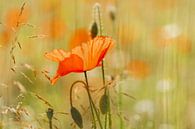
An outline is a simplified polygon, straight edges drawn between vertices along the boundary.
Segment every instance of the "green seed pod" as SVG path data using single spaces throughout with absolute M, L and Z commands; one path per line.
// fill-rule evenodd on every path
M 75 123 L 81 128 L 83 128 L 83 122 L 82 117 L 80 113 L 75 107 L 71 107 L 71 115 Z
M 48 108 L 47 113 L 46 111 L 48 119 L 51 120 L 53 116 L 53 109 L 52 108 Z
M 101 96 L 103 97 L 100 98 L 99 105 L 100 109 L 102 114 L 106 114 L 108 111 L 109 103 L 109 99 L 107 95 L 105 94 Z
M 98 27 L 96 22 L 95 21 L 92 25 L 91 30 L 91 37 L 92 39 L 96 37 L 98 33 Z
M 116 17 L 115 19 L 116 7 L 112 5 L 109 5 L 108 7 L 110 19 L 113 21 L 115 21 Z
M 115 21 L 115 13 L 114 12 L 110 12 L 110 17 L 112 21 Z

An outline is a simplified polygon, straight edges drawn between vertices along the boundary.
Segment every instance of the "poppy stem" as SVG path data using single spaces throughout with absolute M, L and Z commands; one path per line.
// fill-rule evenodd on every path
M 105 84 L 105 75 L 104 66 L 104 62 L 102 59 L 102 68 L 101 66 L 102 70 L 102 73 L 103 85 L 105 88 L 104 94 L 106 94 L 104 95 L 108 94 L 108 103 L 110 103 L 109 92 L 107 89 L 107 86 Z M 98 6 L 96 6 L 98 15 L 99 27 L 99 35 L 102 36 L 103 29 L 102 24 L 101 15 L 100 6 L 96 5 Z M 109 128 L 111 129 L 111 115 L 110 104 L 108 104 L 108 111 L 105 115 L 105 126 L 104 124 L 105 129 L 107 128 L 107 119 L 109 119 Z M 108 114 L 108 118 L 107 116 Z
M 105 88 L 104 93 L 106 96 L 108 91 L 107 90 L 107 86 L 105 84 L 105 76 L 104 65 L 104 61 L 102 61 L 102 68 L 101 66 L 102 72 L 103 85 Z M 106 111 L 105 118 L 105 124 L 104 125 L 105 129 L 107 128 L 107 122 L 108 116 L 107 118 L 108 114 Z M 109 95 L 108 97 L 108 102 L 109 100 Z M 109 108 L 109 107 L 108 106 L 108 108 Z
M 73 83 L 70 90 L 70 103 L 71 107 L 73 107 L 72 98 L 72 92 L 74 85 L 74 83 Z
M 119 86 L 119 94 L 118 107 L 120 118 L 120 129 L 124 129 L 124 125 L 122 117 L 122 111 L 121 113 L 122 107 L 122 95 L 120 93 L 122 92 L 122 88 L 120 84 Z
M 94 109 L 96 117 L 97 117 L 98 122 L 101 129 L 103 129 L 103 127 L 101 123 L 100 118 L 95 105 L 93 101 L 89 90 L 89 86 L 88 81 L 87 72 L 85 71 L 84 73 L 87 87 L 86 85 L 86 87 L 89 99 L 90 103 L 91 110 L 93 111 L 93 109 Z
M 109 125 L 109 129 L 113 128 L 112 127 L 112 121 L 111 112 L 110 103 L 111 105 L 110 100 L 110 94 L 108 90 L 108 104 L 109 102 L 108 107 L 108 113 Z
M 95 129 L 96 127 L 96 122 L 94 113 L 92 104 L 92 100 L 89 89 L 88 80 L 86 71 L 84 72 L 86 83 L 86 88 L 89 99 L 90 107 L 93 119 L 94 127 Z
M 105 86 L 105 76 L 104 65 L 104 61 L 102 59 L 102 68 L 101 66 L 102 72 L 102 76 L 103 82 L 103 86 Z M 107 86 L 104 88 L 107 89 Z
M 105 126 L 104 124 L 105 129 L 107 128 L 107 118 L 109 121 L 109 128 L 111 129 L 111 120 L 112 122 L 111 115 L 110 102 L 110 97 L 109 90 L 107 90 L 107 85 L 105 85 L 105 76 L 104 65 L 104 61 L 102 61 L 102 65 L 101 70 L 102 68 L 102 73 L 103 85 L 105 88 L 104 94 L 108 96 L 108 104 L 107 102 L 108 107 L 108 111 L 105 115 Z
M 72 108 L 73 106 L 72 99 L 72 95 L 73 87 L 76 85 L 74 84 L 81 83 L 85 86 L 85 88 L 87 91 L 89 97 L 89 90 L 88 86 L 85 82 L 81 81 L 77 80 L 79 81 L 74 82 L 71 86 L 70 93 L 70 104 Z M 91 102 L 90 97 L 89 98 L 90 108 L 92 113 L 93 121 L 94 129 L 96 129 L 96 123 L 95 120 L 96 122 L 95 117 L 93 110 Z
M 74 6 L 75 18 L 74 16 L 75 20 L 74 18 L 75 22 L 74 25 L 75 23 L 75 28 L 74 28 L 76 31 L 77 27 L 77 16 L 78 18 L 77 13 L 77 7 L 78 9 L 77 4 L 77 0 L 74 0 L 74 4 L 75 8 Z
M 49 125 L 50 129 L 52 129 L 52 120 L 49 120 Z
M 108 114 L 106 112 L 105 117 L 105 123 L 104 128 L 106 129 L 107 127 L 107 118 Z
M 53 109 L 52 108 L 48 108 L 47 113 L 46 111 L 49 122 L 49 129 L 52 129 L 53 126 L 52 125 L 53 111 Z
M 99 35 L 102 36 L 103 29 L 102 24 L 101 15 L 100 6 L 101 5 L 97 4 L 95 6 L 97 10 L 98 19 L 99 27 Z

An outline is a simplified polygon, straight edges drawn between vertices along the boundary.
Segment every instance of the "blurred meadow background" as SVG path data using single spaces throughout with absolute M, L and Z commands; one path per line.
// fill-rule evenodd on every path
M 97 19 L 97 13 L 94 9 L 94 4 L 98 2 L 101 6 L 101 22 L 103 29 L 103 35 L 111 36 L 115 40 L 114 47 L 109 51 L 104 60 L 106 83 L 110 83 L 109 87 L 112 124 L 110 129 L 195 129 L 195 72 L 194 68 L 195 64 L 195 53 L 194 49 L 195 35 L 195 0 L 85 0 L 0 0 L 0 129 L 49 129 L 49 123 L 47 115 L 48 108 L 53 109 L 52 127 L 55 129 L 74 129 L 78 128 L 72 119 L 70 113 L 70 106 L 69 93 L 71 84 L 77 80 L 85 80 L 83 73 L 71 73 L 61 78 L 53 87 L 50 83 L 49 78 L 53 76 L 57 68 L 57 64 L 44 58 L 45 53 L 54 49 L 59 48 L 69 51 L 80 43 L 88 41 L 90 37 L 89 33 L 93 22 Z M 89 109 L 89 105 L 85 89 L 81 87 L 75 87 L 73 91 L 73 102 L 82 115 L 84 129 L 91 129 L 91 115 Z M 97 107 L 98 107 L 100 98 L 103 94 L 102 83 L 101 66 L 87 72 L 92 96 Z M 100 115 L 101 119 L 104 120 L 104 116 Z

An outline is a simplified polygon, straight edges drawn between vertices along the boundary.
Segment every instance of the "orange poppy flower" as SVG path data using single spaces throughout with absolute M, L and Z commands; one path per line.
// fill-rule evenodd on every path
M 44 32 L 47 36 L 48 35 L 49 38 L 54 39 L 59 39 L 63 37 L 65 32 L 65 28 L 66 28 L 64 21 L 58 18 L 53 18 L 55 19 L 52 19 L 48 21 L 48 19 L 45 23 L 44 21 L 43 28 L 43 34 Z
M 184 35 L 182 35 L 178 37 L 176 41 L 177 43 L 177 47 L 178 51 L 184 54 L 187 54 L 191 52 L 192 50 L 192 43 L 190 39 L 186 36 Z
M 56 49 L 51 52 L 45 54 L 45 57 L 51 60 L 59 63 L 58 69 L 53 79 L 51 79 L 51 83 L 54 84 L 60 77 L 72 72 L 82 72 L 90 70 L 102 64 L 101 63 L 109 48 L 113 45 L 113 40 L 109 37 L 103 36 L 99 36 L 93 39 L 74 48 L 69 52 L 65 52 L 64 50 L 60 49 Z
M 12 35 L 12 31 L 8 29 L 2 29 L 4 30 L 0 31 L 0 42 L 4 45 L 8 44 L 11 39 Z
M 29 17 L 29 8 L 27 8 L 25 7 L 21 15 L 20 16 L 21 9 L 17 9 L 16 7 L 16 9 L 12 9 L 8 11 L 5 17 L 5 21 L 7 26 L 12 28 L 13 26 L 13 28 L 17 27 L 17 24 L 20 23 L 26 23 Z
M 81 44 L 81 43 L 89 41 L 91 38 L 89 31 L 87 29 L 79 28 L 81 29 L 77 29 L 71 39 L 70 43 L 70 47 L 71 49 Z
M 128 65 L 128 69 L 131 75 L 136 78 L 141 79 L 145 78 L 149 73 L 149 67 L 147 63 L 141 60 L 135 60 L 131 61 Z

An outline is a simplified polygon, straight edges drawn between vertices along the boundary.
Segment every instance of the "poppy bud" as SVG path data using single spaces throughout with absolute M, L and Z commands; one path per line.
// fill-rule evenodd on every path
M 71 115 L 75 123 L 81 128 L 83 128 L 83 122 L 82 117 L 80 113 L 75 107 L 71 107 Z
M 115 16 L 116 8 L 114 6 L 110 5 L 109 4 L 108 9 L 109 15 L 112 21 L 115 21 Z
M 109 103 L 109 99 L 107 95 L 106 94 L 102 95 L 102 97 L 100 98 L 99 107 L 100 105 L 100 110 L 102 114 L 106 114 L 108 111 Z
M 92 39 L 96 37 L 98 33 L 98 27 L 96 22 L 95 21 L 92 25 L 91 30 L 91 37 Z
M 51 120 L 53 116 L 53 109 L 49 108 L 48 107 L 47 113 L 46 111 L 48 119 Z

